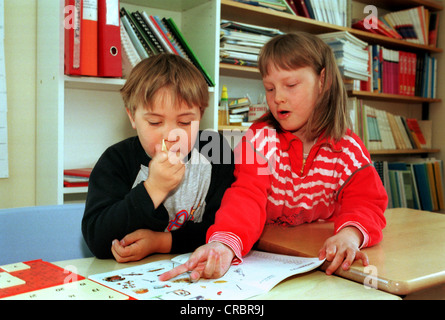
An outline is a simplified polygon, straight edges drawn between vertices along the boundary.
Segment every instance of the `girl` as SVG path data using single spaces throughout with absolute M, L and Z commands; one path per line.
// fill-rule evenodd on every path
M 335 234 L 326 240 L 319 253 L 319 258 L 333 262 L 325 272 L 331 275 L 340 265 L 346 271 L 355 260 L 360 259 L 364 265 L 368 264 L 367 257 L 359 249 L 377 244 L 382 238 L 382 230 L 386 223 L 384 214 L 387 204 L 387 195 L 379 177 L 371 162 L 370 156 L 361 140 L 349 129 L 346 105 L 347 97 L 340 74 L 330 47 L 314 35 L 303 33 L 279 35 L 264 46 L 259 56 L 259 65 L 270 111 L 249 129 L 235 151 L 236 161 L 235 174 L 236 180 L 224 195 L 221 207 L 217 213 L 214 224 L 207 232 L 207 244 L 197 249 L 187 263 L 164 274 L 160 279 L 165 280 L 182 272 L 194 270 L 191 275 L 192 279 L 219 277 L 225 273 L 233 262 L 240 262 L 260 237 L 265 223 L 273 223 L 292 226 L 322 219 L 334 220 Z

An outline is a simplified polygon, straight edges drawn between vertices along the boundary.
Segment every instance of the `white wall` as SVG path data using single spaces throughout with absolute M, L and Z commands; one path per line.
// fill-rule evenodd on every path
M 0 208 L 31 206 L 35 204 L 35 139 L 36 87 L 35 81 L 36 75 L 36 0 L 4 0 L 5 38 L 5 55 L 6 67 L 8 115 L 8 130 L 9 178 L 0 180 Z

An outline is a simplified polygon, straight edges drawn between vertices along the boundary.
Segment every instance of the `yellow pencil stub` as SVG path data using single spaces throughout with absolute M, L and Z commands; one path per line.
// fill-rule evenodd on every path
M 162 143 L 162 151 L 166 151 L 165 152 L 167 151 L 166 143 L 165 145 L 165 141 L 163 138 Z

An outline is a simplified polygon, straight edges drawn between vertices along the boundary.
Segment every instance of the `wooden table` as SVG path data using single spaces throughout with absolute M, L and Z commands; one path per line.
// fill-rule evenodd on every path
M 278 299 L 285 300 L 296 299 L 301 300 L 320 299 L 369 300 L 400 300 L 398 296 L 367 288 L 361 284 L 334 276 L 328 276 L 323 272 L 315 270 L 307 273 L 288 278 L 280 283 L 267 293 L 253 297 L 253 300 L 274 300 Z M 118 263 L 113 259 L 102 260 L 95 258 L 88 258 L 56 262 L 53 263 L 85 277 L 91 275 L 134 266 L 165 259 L 170 259 L 175 255 L 161 254 L 156 254 L 137 262 L 125 263 Z
M 378 289 L 397 295 L 405 295 L 445 283 L 445 215 L 437 213 L 401 208 L 396 209 L 388 209 L 385 213 L 387 225 L 383 232 L 383 241 L 374 247 L 363 249 L 369 257 L 371 268 L 364 268 L 360 261 L 356 261 L 351 267 L 349 271 L 337 270 L 336 275 L 362 283 L 366 281 L 372 285 L 377 282 Z M 313 257 L 318 256 L 318 252 L 325 240 L 333 234 L 333 222 L 315 222 L 294 227 L 283 227 L 272 225 L 267 225 L 259 241 L 258 249 L 266 251 L 292 255 Z M 328 263 L 322 265 L 323 270 L 327 269 Z M 369 276 L 374 274 L 377 278 L 373 279 Z

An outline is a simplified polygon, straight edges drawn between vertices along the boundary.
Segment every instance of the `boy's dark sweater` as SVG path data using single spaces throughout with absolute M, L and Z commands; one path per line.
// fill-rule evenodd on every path
M 122 141 L 108 148 L 99 159 L 92 172 L 90 178 L 85 211 L 82 223 L 82 230 L 85 240 L 93 254 L 99 258 L 112 258 L 111 244 L 114 239 L 120 240 L 126 235 L 139 229 L 149 229 L 153 231 L 165 231 L 169 221 L 168 213 L 162 203 L 156 210 L 142 182 L 132 188 L 134 182 L 141 168 L 141 164 L 147 167 L 151 159 L 145 152 L 141 145 L 138 137 L 133 137 Z M 234 168 L 234 162 L 233 153 L 225 138 L 216 131 L 200 131 L 194 147 L 212 163 L 211 178 L 209 189 L 205 198 L 206 206 L 201 223 L 187 222 L 182 228 L 172 231 L 172 253 L 189 252 L 193 251 L 199 246 L 205 243 L 207 228 L 214 223 L 215 214 L 219 207 L 224 193 L 234 180 L 233 172 Z

